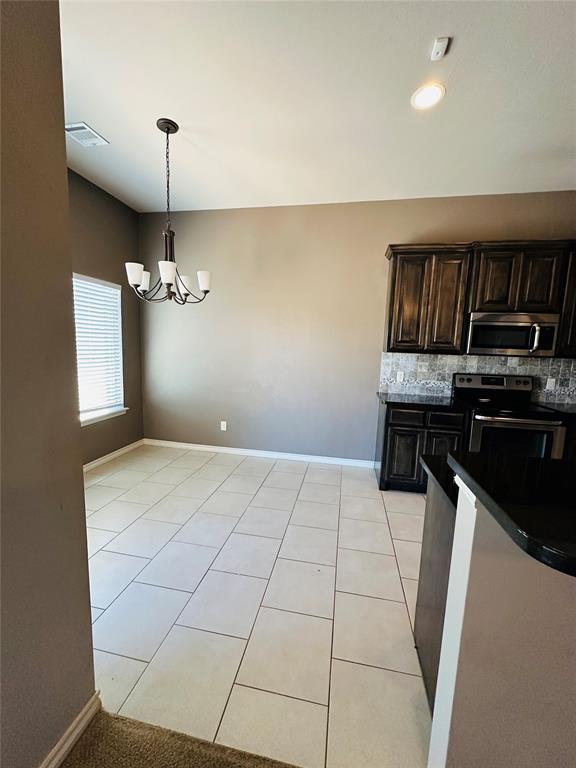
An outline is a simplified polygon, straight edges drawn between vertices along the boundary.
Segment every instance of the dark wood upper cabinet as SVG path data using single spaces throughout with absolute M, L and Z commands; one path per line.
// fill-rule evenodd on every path
M 392 293 L 392 308 L 390 328 L 389 348 L 394 351 L 417 351 L 423 349 L 425 340 L 427 310 L 430 279 L 430 262 L 428 254 L 398 254 L 394 264 L 393 288 Z
M 461 350 L 469 266 L 469 253 L 435 253 L 432 257 L 431 283 L 425 344 L 425 350 L 438 353 L 457 352 Z
M 395 352 L 463 353 L 468 312 L 489 312 L 562 313 L 558 354 L 562 356 L 576 356 L 576 254 L 573 241 L 551 241 L 509 241 L 419 245 L 390 245 L 387 255 L 392 261 L 387 350 Z
M 408 352 L 428 351 L 442 353 L 456 353 L 461 351 L 463 325 L 468 281 L 470 256 L 466 248 L 459 249 L 454 246 L 404 247 L 397 250 L 392 245 L 391 252 L 394 257 L 390 308 L 389 341 L 388 347 L 389 351 Z
M 527 250 L 522 253 L 521 257 L 520 280 L 518 298 L 516 309 L 520 311 L 546 313 L 556 313 L 561 311 L 560 290 L 560 279 L 564 269 L 564 249 L 559 249 L 543 250 Z
M 557 355 L 567 357 L 576 357 L 576 250 L 570 253 L 568 261 L 568 266 L 566 282 L 566 287 L 562 311 Z
M 514 311 L 517 299 L 520 271 L 520 254 L 511 250 L 486 250 L 478 249 L 475 254 L 476 262 L 477 278 L 475 296 L 473 304 L 473 311 L 488 311 L 501 312 Z
M 557 246 L 547 243 L 508 243 L 501 247 L 483 244 L 475 248 L 475 287 L 471 311 L 557 313 L 561 311 L 562 278 L 565 270 L 565 248 L 562 244 Z

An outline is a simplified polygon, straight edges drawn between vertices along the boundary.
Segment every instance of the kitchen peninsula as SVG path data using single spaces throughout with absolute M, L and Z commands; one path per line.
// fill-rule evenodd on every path
M 491 454 L 454 453 L 447 457 L 448 468 L 454 473 L 458 492 L 440 656 L 435 694 L 428 768 L 484 768 L 488 766 L 565 766 L 573 764 L 576 745 L 574 702 L 576 695 L 576 474 L 573 460 L 548 460 Z M 425 611 L 424 574 L 427 568 L 425 530 L 415 628 L 419 625 L 419 612 Z M 421 460 L 431 478 L 438 475 L 438 458 Z M 425 514 L 435 516 L 438 494 L 430 493 Z M 426 638 L 417 639 L 421 658 Z M 445 486 L 446 464 L 441 480 Z

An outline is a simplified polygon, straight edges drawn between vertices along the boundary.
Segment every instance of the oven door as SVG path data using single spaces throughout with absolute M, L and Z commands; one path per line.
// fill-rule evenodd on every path
M 497 313 L 471 313 L 467 350 L 468 354 L 494 354 L 520 356 L 546 357 L 554 356 L 558 326 L 558 315 L 497 314 Z
M 486 416 L 479 414 L 474 414 L 472 422 L 470 444 L 469 448 L 471 452 L 493 452 L 530 457 L 560 459 L 563 455 L 566 430 L 561 421 L 543 421 L 500 416 Z

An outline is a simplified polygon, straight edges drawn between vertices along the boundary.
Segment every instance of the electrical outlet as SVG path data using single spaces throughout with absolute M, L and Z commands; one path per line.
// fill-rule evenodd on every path
M 223 420 L 223 421 L 220 422 L 220 430 L 224 432 L 227 431 L 227 422 Z
M 402 371 L 397 371 L 396 378 L 398 383 L 399 382 L 403 382 L 404 380 L 404 372 Z

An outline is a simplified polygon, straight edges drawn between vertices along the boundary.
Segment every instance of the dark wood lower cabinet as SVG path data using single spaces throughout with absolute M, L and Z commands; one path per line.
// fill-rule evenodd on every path
M 388 430 L 387 439 L 387 454 L 386 471 L 388 481 L 398 484 L 407 484 L 419 486 L 424 483 L 423 472 L 418 460 L 424 451 L 426 430 L 391 426 Z
M 430 707 L 433 711 L 436 688 L 444 622 L 456 513 L 456 505 L 434 473 L 429 473 L 421 558 L 414 630 L 416 647 L 423 675 L 423 679 Z M 445 487 L 451 479 L 443 477 Z M 446 473 L 445 466 L 441 472 Z
M 425 453 L 441 456 L 446 456 L 449 452 L 459 450 L 462 443 L 462 433 L 459 431 L 428 431 L 426 440 Z
M 420 458 L 424 453 L 439 456 L 461 449 L 464 443 L 465 426 L 465 414 L 447 409 L 440 412 L 424 405 L 408 403 L 402 405 L 381 403 L 379 416 L 375 462 L 375 469 L 380 488 L 404 491 L 422 492 L 426 491 L 426 476 L 420 464 Z

